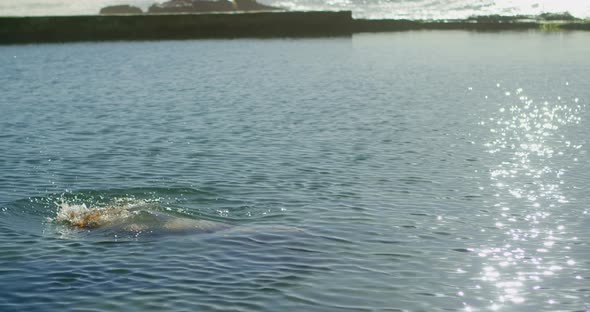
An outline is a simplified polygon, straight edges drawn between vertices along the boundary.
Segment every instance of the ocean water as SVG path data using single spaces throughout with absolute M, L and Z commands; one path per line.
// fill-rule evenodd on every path
M 262 3 L 287 9 L 304 11 L 311 10 L 351 10 L 355 18 L 379 19 L 384 18 L 431 19 L 465 18 L 474 15 L 480 15 L 499 14 L 503 15 L 532 14 L 539 14 L 545 12 L 569 12 L 575 16 L 583 18 L 590 18 L 590 2 L 578 0 L 480 0 L 476 1 L 466 0 L 324 0 L 258 0 Z M 102 7 L 110 5 L 127 4 L 137 6 L 146 11 L 148 7 L 155 3 L 161 3 L 167 1 L 141 0 L 101 0 L 87 1 L 65 0 L 21 0 L 17 1 L 9 0 L 0 0 L 0 16 L 73 15 L 80 15 L 97 14 Z
M 584 311 L 590 309 L 590 218 L 588 134 L 590 87 L 590 32 L 504 32 L 427 31 L 353 35 L 343 38 L 86 43 L 0 46 L 0 311 L 163 311 Z

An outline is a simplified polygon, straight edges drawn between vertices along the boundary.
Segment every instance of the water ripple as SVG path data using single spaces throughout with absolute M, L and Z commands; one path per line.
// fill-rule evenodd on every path
M 491 106 L 497 108 L 497 112 L 479 123 L 489 129 L 490 139 L 484 146 L 497 162 L 489 171 L 490 177 L 489 188 L 495 192 L 490 214 L 495 223 L 482 231 L 491 232 L 487 244 L 472 249 L 482 261 L 476 289 L 492 292 L 498 297 L 489 301 L 489 308 L 493 310 L 508 309 L 549 309 L 554 305 L 577 307 L 570 294 L 557 292 L 549 285 L 580 284 L 579 271 L 586 268 L 578 266 L 576 248 L 573 243 L 578 239 L 568 231 L 580 211 L 574 211 L 581 208 L 572 205 L 567 195 L 567 176 L 578 159 L 582 145 L 569 138 L 570 129 L 577 127 L 583 122 L 581 116 L 586 106 L 575 96 L 559 96 L 537 99 L 530 96 L 521 88 L 503 91 L 503 97 L 487 98 Z M 467 301 L 470 292 L 461 292 Z M 476 297 L 477 290 L 470 295 Z

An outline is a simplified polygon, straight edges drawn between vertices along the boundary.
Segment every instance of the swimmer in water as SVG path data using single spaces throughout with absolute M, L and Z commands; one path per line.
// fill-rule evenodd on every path
M 176 213 L 163 209 L 156 204 L 139 201 L 121 201 L 104 206 L 88 207 L 84 204 L 75 204 L 63 203 L 59 206 L 56 217 L 51 220 L 67 226 L 62 233 L 72 234 L 68 229 L 76 229 L 75 233 L 97 237 L 112 237 L 136 239 L 140 237 L 155 237 L 171 235 L 200 234 L 205 233 L 222 232 L 226 235 L 246 235 L 250 236 L 270 234 L 276 235 L 302 233 L 300 229 L 294 227 L 277 225 L 246 225 L 236 226 L 226 223 L 194 218 L 189 215 Z
M 149 205 L 143 204 L 130 205 L 131 204 L 113 205 L 101 207 L 88 208 L 84 205 L 63 205 L 54 220 L 68 224 L 78 229 L 91 230 L 97 229 L 128 232 L 162 232 L 171 233 L 194 232 L 211 232 L 229 228 L 228 224 L 206 220 L 177 216 L 153 209 Z

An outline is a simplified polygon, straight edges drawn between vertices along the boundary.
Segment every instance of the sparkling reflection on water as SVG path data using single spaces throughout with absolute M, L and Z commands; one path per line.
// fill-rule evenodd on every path
M 502 95 L 492 98 L 485 96 L 485 101 L 493 107 L 497 107 L 497 112 L 480 122 L 480 126 L 489 129 L 490 139 L 483 145 L 496 162 L 489 170 L 490 183 L 487 187 L 491 189 L 495 198 L 490 204 L 494 228 L 502 234 L 473 249 L 481 259 L 481 269 L 474 289 L 478 291 L 484 288 L 491 292 L 488 309 L 495 310 L 510 307 L 517 310 L 529 307 L 547 307 L 561 303 L 581 302 L 583 296 L 554 291 L 553 285 L 583 284 L 579 271 L 577 258 L 573 250 L 579 238 L 568 231 L 567 213 L 585 215 L 588 211 L 578 212 L 568 210 L 577 208 L 568 206 L 569 200 L 562 190 L 565 183 L 563 177 L 570 169 L 563 165 L 579 162 L 579 156 L 583 154 L 582 145 L 570 139 L 565 131 L 569 127 L 580 127 L 581 115 L 585 107 L 577 97 L 568 94 L 567 82 L 563 88 L 567 95 L 548 98 L 534 98 L 521 88 L 505 88 L 498 83 L 496 92 Z M 469 303 L 464 303 L 467 311 L 475 310 Z M 465 292 L 461 291 L 459 296 L 466 296 Z

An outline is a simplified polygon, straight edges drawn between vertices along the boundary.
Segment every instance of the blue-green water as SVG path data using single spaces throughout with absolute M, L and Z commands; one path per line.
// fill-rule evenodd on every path
M 348 38 L 90 43 L 0 46 L 0 311 L 78 310 L 83 311 L 443 311 L 540 311 L 582 311 L 590 309 L 590 217 L 588 136 L 590 87 L 590 32 L 522 32 L 482 33 L 449 31 L 363 34 Z M 173 231 L 164 222 L 153 228 L 138 228 L 143 219 L 127 228 L 77 228 L 57 216 L 67 208 L 128 207 L 129 203 L 138 204 L 142 213 L 185 222 L 213 221 L 214 227 Z

